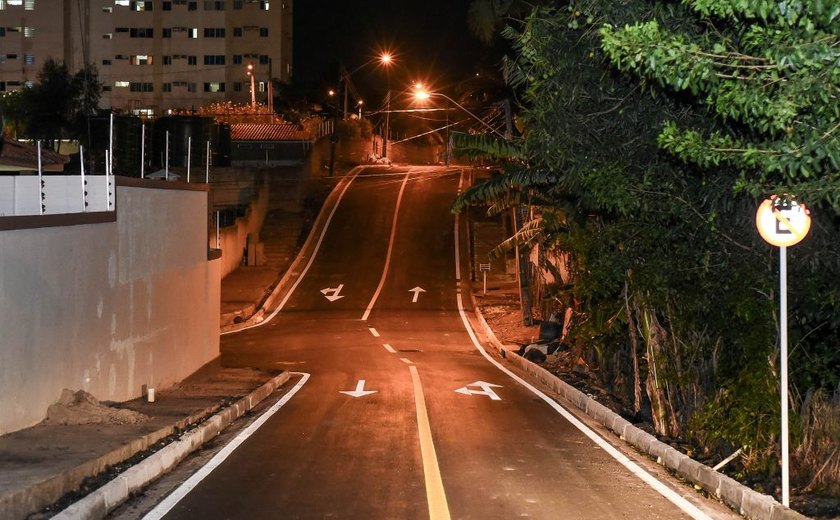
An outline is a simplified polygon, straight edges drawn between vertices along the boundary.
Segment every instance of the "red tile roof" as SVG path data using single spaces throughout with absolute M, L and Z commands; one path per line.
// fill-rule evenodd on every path
M 4 139 L 1 153 L 0 154 L 0 170 L 16 169 L 25 170 L 37 170 L 38 159 L 37 154 L 37 147 L 34 145 L 14 140 Z M 70 157 L 51 151 L 42 144 L 41 151 L 42 170 L 47 171 L 60 172 L 64 170 L 64 165 L 70 161 Z
M 312 136 L 307 132 L 300 129 L 294 124 L 242 124 L 231 124 L 231 139 L 234 141 L 294 141 L 311 140 Z

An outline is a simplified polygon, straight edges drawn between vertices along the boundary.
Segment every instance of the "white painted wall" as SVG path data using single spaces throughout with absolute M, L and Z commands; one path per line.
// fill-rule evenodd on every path
M 100 400 L 123 401 L 140 396 L 143 384 L 160 390 L 179 381 L 219 355 L 220 261 L 207 261 L 207 191 L 121 186 L 117 184 L 117 222 L 0 231 L 0 435 L 35 424 L 44 418 L 48 405 L 58 400 L 63 388 L 87 390 Z

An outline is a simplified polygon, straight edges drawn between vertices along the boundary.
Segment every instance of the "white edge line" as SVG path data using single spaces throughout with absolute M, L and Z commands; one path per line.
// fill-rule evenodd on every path
M 538 389 L 512 372 L 490 356 L 479 342 L 466 315 L 461 294 L 457 294 L 457 307 L 466 330 L 473 344 L 483 357 L 501 371 L 528 390 L 537 396 L 567 420 L 597 445 L 644 482 L 695 520 L 710 520 L 709 516 L 687 500 L 646 471 L 598 435 L 562 406 Z M 460 245 L 456 242 L 455 253 L 457 258 Z M 456 214 L 456 237 L 459 220 Z
M 296 394 L 310 378 L 310 373 L 291 372 L 292 375 L 298 375 L 302 377 L 291 390 L 267 410 L 258 418 L 226 445 L 209 461 L 154 508 L 144 516 L 142 520 L 158 520 L 162 518 L 173 508 L 206 477 L 220 465 L 235 450 Z
M 389 270 L 393 247 L 395 240 L 400 207 L 407 182 L 410 175 L 410 171 L 406 173 L 400 188 L 395 208 L 385 263 L 380 280 L 375 292 L 366 309 L 361 319 L 363 321 L 367 320 L 383 288 Z
M 271 321 L 283 308 L 305 276 L 313 263 L 316 257 L 329 228 L 331 221 L 339 206 L 344 196 L 352 183 L 358 176 L 359 172 L 356 172 L 346 183 L 338 197 L 322 229 L 311 256 L 294 283 L 277 307 L 268 317 L 258 323 L 237 329 L 223 332 L 219 335 L 225 335 L 239 332 L 264 325 Z

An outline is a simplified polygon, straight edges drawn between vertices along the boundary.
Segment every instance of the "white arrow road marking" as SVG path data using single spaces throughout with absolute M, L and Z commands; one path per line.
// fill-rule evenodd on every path
M 455 390 L 455 392 L 465 395 L 486 395 L 492 400 L 502 400 L 492 389 L 493 387 L 500 388 L 502 386 L 482 381 L 477 381 Z M 481 390 L 474 390 L 467 388 L 473 386 L 481 387 Z
M 417 303 L 418 301 L 419 295 L 421 292 L 425 293 L 427 291 L 422 288 L 418 286 L 414 288 L 409 290 L 408 292 L 413 292 L 414 294 L 413 293 L 412 303 Z
M 340 391 L 340 393 L 354 397 L 358 398 L 359 397 L 363 397 L 377 392 L 378 391 L 364 390 L 365 383 L 364 379 L 358 381 L 357 385 L 355 390 L 351 391 Z
M 343 287 L 343 284 L 339 284 L 337 288 L 325 288 L 320 291 L 331 303 L 345 296 L 339 294 Z

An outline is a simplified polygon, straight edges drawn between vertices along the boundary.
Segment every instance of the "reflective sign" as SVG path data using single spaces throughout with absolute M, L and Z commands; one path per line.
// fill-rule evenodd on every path
M 791 246 L 800 242 L 807 234 L 810 228 L 811 220 L 809 212 L 806 206 L 793 200 L 784 200 L 775 196 L 764 201 L 759 207 L 756 214 L 756 223 L 759 232 L 763 239 L 772 245 L 783 247 Z

